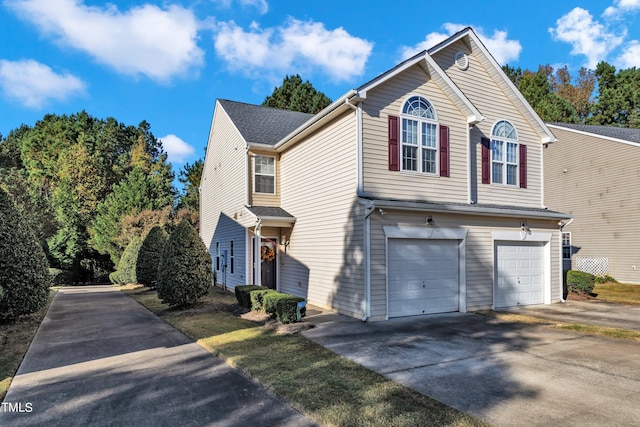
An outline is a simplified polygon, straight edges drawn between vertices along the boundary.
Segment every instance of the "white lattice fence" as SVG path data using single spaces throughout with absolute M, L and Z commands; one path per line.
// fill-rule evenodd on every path
M 576 270 L 585 272 L 590 273 L 597 276 L 603 276 L 608 273 L 609 265 L 608 258 L 598 257 L 575 257 Z

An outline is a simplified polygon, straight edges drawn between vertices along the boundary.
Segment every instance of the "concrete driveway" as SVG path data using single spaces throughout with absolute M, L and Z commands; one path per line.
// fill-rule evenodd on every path
M 0 426 L 183 426 L 309 426 L 313 423 L 214 356 L 117 289 L 109 286 L 64 287 L 58 291 L 0 407 Z
M 433 398 L 499 426 L 539 426 L 560 425 L 567 426 L 640 425 L 640 343 L 592 336 L 554 329 L 543 325 L 531 325 L 501 321 L 474 314 L 453 313 L 449 314 L 414 317 L 367 323 L 336 314 L 311 315 L 308 320 L 317 326 L 304 332 L 305 336 L 335 352 Z

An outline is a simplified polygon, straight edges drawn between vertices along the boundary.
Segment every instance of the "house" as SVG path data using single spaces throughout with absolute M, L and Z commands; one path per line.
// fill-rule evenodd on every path
M 509 80 L 470 27 L 407 60 L 343 96 L 314 116 L 223 100 L 216 101 L 201 183 L 201 236 L 211 253 L 218 283 L 230 288 L 248 283 L 259 284 L 308 299 L 310 303 L 362 319 L 383 320 L 394 317 L 556 302 L 562 299 L 561 227 L 571 217 L 544 207 L 542 150 L 556 139 Z
M 558 142 L 550 145 L 544 152 L 545 201 L 550 209 L 559 209 L 572 215 L 575 219 L 562 229 L 564 270 L 575 269 L 598 275 L 610 274 L 619 281 L 640 284 L 640 199 L 638 195 L 638 184 L 640 180 L 640 129 L 560 123 L 551 123 L 547 125 L 558 138 Z

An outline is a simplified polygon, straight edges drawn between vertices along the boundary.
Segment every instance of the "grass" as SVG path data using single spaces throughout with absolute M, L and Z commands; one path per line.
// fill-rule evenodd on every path
M 134 298 L 150 310 L 198 342 L 202 346 L 263 386 L 306 416 L 322 425 L 333 426 L 478 426 L 486 424 L 477 419 L 387 379 L 314 343 L 298 333 L 282 334 L 273 329 L 240 317 L 237 303 L 233 294 L 215 288 L 193 308 L 184 310 L 168 309 L 158 301 L 156 294 L 143 288 L 126 291 Z
M 23 316 L 14 322 L 4 324 L 0 324 L 0 402 L 4 399 L 13 378 L 18 369 L 39 326 L 47 311 L 52 299 L 55 294 L 56 290 L 51 290 L 47 304 L 37 312 L 30 315 Z
M 619 303 L 636 305 L 640 305 L 640 285 L 634 285 L 618 283 L 606 283 L 604 284 L 596 284 L 593 290 L 593 293 L 598 295 L 596 299 L 614 303 Z

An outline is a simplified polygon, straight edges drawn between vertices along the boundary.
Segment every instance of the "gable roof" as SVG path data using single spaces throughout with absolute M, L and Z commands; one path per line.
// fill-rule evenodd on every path
M 233 101 L 221 99 L 218 101 L 238 130 L 244 139 L 249 144 L 264 144 L 273 146 L 294 130 L 310 119 L 314 115 L 300 112 L 268 107 L 260 106 Z
M 552 127 L 564 128 L 578 132 L 591 134 L 617 140 L 632 142 L 640 144 L 640 129 L 630 128 L 625 128 L 613 126 L 592 125 L 552 122 L 547 124 Z
M 522 112 L 538 125 L 537 130 L 543 144 L 551 143 L 557 141 L 550 129 L 549 129 L 509 78 L 504 72 L 493 56 L 486 48 L 483 43 L 471 27 L 467 27 L 427 50 L 428 54 L 432 55 L 460 40 L 462 40 L 472 51 L 474 46 L 482 52 L 493 69 L 493 75 L 498 85 L 511 100 L 516 105 L 522 105 Z

